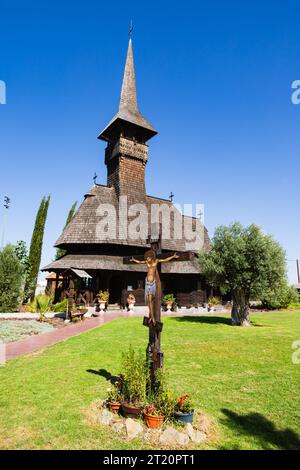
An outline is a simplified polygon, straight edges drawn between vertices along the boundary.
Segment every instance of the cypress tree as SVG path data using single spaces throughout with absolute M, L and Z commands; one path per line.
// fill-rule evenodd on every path
M 77 204 L 77 200 L 72 206 L 68 214 L 66 222 L 63 229 L 64 230 L 71 221 L 74 215 L 76 208 Z M 66 254 L 66 251 L 60 248 L 57 248 L 55 258 L 56 261 Z
M 36 218 L 29 251 L 28 262 L 29 267 L 26 279 L 24 291 L 24 300 L 26 303 L 29 299 L 33 300 L 37 283 L 41 259 L 43 240 L 45 226 L 50 200 L 50 196 L 46 197 L 44 196 L 39 207 Z

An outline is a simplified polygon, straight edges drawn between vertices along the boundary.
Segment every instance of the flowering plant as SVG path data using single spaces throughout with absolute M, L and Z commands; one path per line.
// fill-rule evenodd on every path
M 154 404 L 150 404 L 146 406 L 145 410 L 145 414 L 147 414 L 153 416 L 160 416 L 161 414 L 159 410 L 158 410 Z
M 194 410 L 194 408 L 190 400 L 189 395 L 184 395 L 180 397 L 179 400 L 176 405 L 175 410 L 176 411 L 180 413 L 189 414 L 193 412 Z
M 114 381 L 114 386 L 118 389 L 121 394 L 122 390 L 124 383 L 125 375 L 123 374 L 119 374 L 118 377 L 118 379 Z
M 118 388 L 114 385 L 108 388 L 107 389 L 107 400 L 111 402 L 119 402 L 121 398 L 120 392 Z
M 122 397 L 122 391 L 125 375 L 123 374 L 118 374 L 118 379 L 113 382 L 111 387 L 107 388 L 107 397 L 108 401 L 117 402 L 121 401 Z

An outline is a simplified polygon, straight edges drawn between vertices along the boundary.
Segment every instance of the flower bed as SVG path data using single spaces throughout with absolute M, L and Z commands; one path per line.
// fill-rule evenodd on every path
M 0 320 L 0 342 L 7 343 L 24 339 L 30 336 L 40 334 L 49 331 L 53 330 L 53 326 L 46 322 L 41 322 L 34 320 Z
M 218 434 L 211 418 L 199 411 L 195 413 L 195 417 L 194 424 L 188 424 L 179 426 L 171 422 L 164 423 L 161 428 L 149 428 L 143 419 L 133 419 L 124 417 L 111 412 L 107 408 L 107 402 L 98 401 L 93 403 L 89 412 L 89 421 L 91 425 L 104 426 L 108 427 L 121 438 L 126 441 L 138 438 L 149 443 L 159 449 L 178 449 L 182 448 L 191 449 L 198 448 L 216 440 Z

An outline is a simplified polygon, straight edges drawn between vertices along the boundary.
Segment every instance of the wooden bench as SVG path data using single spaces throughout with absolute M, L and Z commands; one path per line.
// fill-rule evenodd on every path
M 87 309 L 83 309 L 82 311 L 71 312 L 71 321 L 74 318 L 80 318 L 80 322 L 81 321 L 84 319 L 84 315 L 86 314 L 88 310 Z

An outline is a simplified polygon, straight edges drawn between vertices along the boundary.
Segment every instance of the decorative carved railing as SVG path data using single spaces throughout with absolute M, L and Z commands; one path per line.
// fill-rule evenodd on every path
M 105 162 L 113 158 L 118 155 L 125 156 L 134 157 L 132 158 L 137 158 L 146 162 L 148 159 L 148 145 L 139 143 L 133 140 L 127 139 L 121 136 L 118 141 L 114 143 L 110 143 L 107 147 L 105 151 Z

